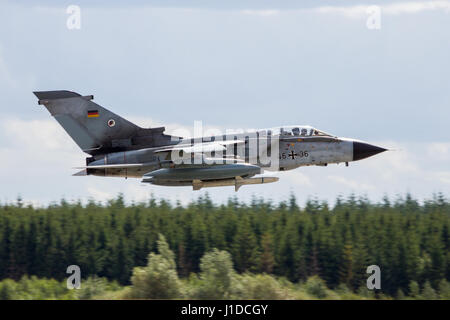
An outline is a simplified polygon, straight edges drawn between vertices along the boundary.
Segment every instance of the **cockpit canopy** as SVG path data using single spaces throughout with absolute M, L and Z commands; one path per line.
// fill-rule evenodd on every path
M 292 136 L 302 136 L 306 137 L 311 136 L 323 136 L 334 137 L 334 135 L 329 134 L 323 131 L 317 129 L 310 126 L 302 126 L 295 125 L 291 126 L 285 126 L 272 128 L 265 130 L 264 131 L 269 135 Z

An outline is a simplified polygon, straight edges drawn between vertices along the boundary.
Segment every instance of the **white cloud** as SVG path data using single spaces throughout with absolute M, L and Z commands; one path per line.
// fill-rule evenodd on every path
M 444 11 L 448 13 L 450 10 L 450 1 L 423 1 L 421 2 L 411 2 L 395 3 L 387 5 L 382 6 L 382 12 L 388 14 L 392 14 L 394 15 L 407 13 L 405 14 L 418 13 L 424 11 L 433 11 L 440 10 Z
M 446 30 L 435 19 L 424 14 L 418 24 L 428 28 L 416 35 L 407 33 L 401 28 L 391 28 L 388 39 L 378 42 L 361 38 L 357 28 L 349 28 L 340 40 L 333 31 L 337 26 L 333 14 L 365 19 L 367 6 L 334 6 L 294 10 L 266 10 L 228 11 L 193 9 L 189 15 L 186 10 L 169 8 L 163 9 L 136 6 L 107 8 L 93 7 L 84 11 L 82 31 L 68 31 L 65 26 L 65 7 L 31 8 L 10 3 L 1 6 L 0 13 L 4 26 L 0 46 L 0 98 L 7 103 L 1 105 L 17 117 L 5 119 L 0 123 L 1 197 L 14 200 L 19 193 L 28 201 L 48 203 L 66 195 L 70 199 L 94 197 L 105 200 L 123 192 L 127 200 L 144 200 L 150 194 L 185 202 L 209 192 L 213 200 L 219 202 L 236 195 L 240 200 L 250 199 L 253 194 L 276 200 L 287 198 L 292 190 L 300 201 L 314 194 L 320 199 L 334 199 L 337 193 L 347 194 L 365 188 L 372 188 L 368 195 L 374 200 L 385 192 L 390 195 L 410 189 L 417 197 L 427 196 L 434 190 L 450 192 L 449 145 L 438 142 L 430 144 L 417 142 L 428 138 L 413 135 L 416 123 L 405 120 L 403 114 L 395 113 L 397 104 L 408 105 L 411 114 L 434 114 L 434 110 L 424 113 L 418 106 L 435 85 L 442 82 L 425 81 L 449 70 L 445 59 L 447 50 L 429 30 Z M 335 128 L 346 125 L 352 100 L 363 101 L 380 66 L 384 71 L 377 79 L 383 81 L 379 94 L 382 101 L 389 101 L 393 113 L 387 118 L 399 120 L 393 131 L 386 127 L 388 134 L 362 128 L 360 134 L 379 137 L 398 134 L 395 139 L 409 139 L 413 143 L 387 145 L 397 149 L 354 163 L 349 166 L 307 167 L 281 173 L 279 182 L 265 185 L 245 186 L 236 194 L 232 187 L 212 188 L 194 192 L 191 187 L 168 187 L 141 185 L 140 180 L 94 177 L 72 177 L 72 167 L 82 165 L 86 156 L 50 115 L 43 121 L 27 121 L 22 119 L 21 101 L 27 100 L 32 88 L 76 87 L 83 91 L 96 86 L 111 92 L 123 92 L 123 79 L 127 79 L 127 87 L 148 87 L 148 92 L 137 91 L 129 100 L 137 116 L 147 111 L 136 102 L 144 100 L 143 95 L 155 95 L 155 101 L 161 101 L 160 120 L 132 116 L 130 120 L 144 127 L 166 126 L 169 134 L 180 128 L 193 134 L 193 122 L 187 122 L 187 118 L 207 117 L 220 124 L 224 119 L 208 115 L 221 114 L 221 106 L 196 108 L 196 104 L 217 97 L 226 105 L 232 106 L 229 116 L 244 116 L 236 123 L 257 126 L 259 122 L 285 121 L 287 116 L 328 121 L 332 117 Z M 404 14 L 404 20 L 398 22 L 408 28 L 411 13 L 447 12 L 449 1 L 411 1 L 382 5 L 382 14 Z M 193 111 L 185 118 L 177 117 L 178 110 L 162 107 L 176 95 L 187 102 L 170 101 Z M 343 48 L 347 52 L 355 52 L 349 68 L 341 69 Z M 354 122 L 358 123 L 370 110 L 363 103 L 354 114 Z M 399 83 L 405 83 L 413 94 L 403 95 L 403 91 L 393 91 Z M 54 40 L 38 50 L 42 33 Z M 443 111 L 429 122 L 430 126 L 440 127 Z M 342 105 L 342 117 L 336 115 L 327 105 Z M 435 92 L 434 98 L 445 102 L 446 96 Z M 419 66 L 412 73 L 407 72 L 412 64 Z M 145 41 L 135 35 L 140 33 L 146 33 Z M 253 105 L 249 112 L 244 112 L 244 105 Z M 29 27 L 39 19 L 39 28 Z M 267 113 L 266 104 L 275 106 Z M 397 60 L 396 55 L 412 58 Z M 320 13 L 326 20 L 316 19 Z M 374 58 L 366 61 L 365 54 Z M 79 61 L 83 62 L 84 68 L 79 68 Z M 90 46 L 96 50 L 84 50 Z M 113 21 L 125 22 L 119 25 Z
M 437 172 L 433 175 L 435 179 L 443 183 L 448 184 L 450 185 L 450 172 L 446 171 L 442 171 L 444 172 Z
M 314 8 L 296 9 L 272 10 L 264 10 L 260 9 L 250 10 L 243 10 L 239 11 L 240 14 L 253 16 L 268 17 L 278 16 L 282 14 L 297 13 L 306 13 L 311 12 L 321 14 L 326 14 L 341 15 L 353 19 L 367 18 L 368 14 L 368 8 L 374 4 L 366 4 L 364 5 L 342 6 L 336 5 L 312 7 Z M 414 14 L 429 11 L 440 11 L 448 13 L 450 12 L 450 1 L 443 0 L 441 1 L 417 1 L 393 3 L 378 6 L 381 10 L 381 14 L 395 15 L 406 14 Z
M 447 13 L 450 12 L 450 1 L 423 1 L 419 2 L 410 2 L 392 3 L 378 6 L 381 8 L 381 14 L 397 15 L 404 14 L 413 14 L 428 11 L 442 11 Z M 323 6 L 311 9 L 313 11 L 322 14 L 333 14 L 342 15 L 349 18 L 364 18 L 368 16 L 367 10 L 370 6 L 369 4 L 367 5 L 345 6 Z
M 24 120 L 17 118 L 5 118 L 1 124 L 0 129 L 10 142 L 10 144 L 17 144 L 27 148 L 28 149 L 38 149 L 41 151 L 53 151 L 58 150 L 73 151 L 75 146 L 76 145 L 67 143 L 68 137 L 65 132 L 54 119 L 42 120 Z
M 174 203 L 178 201 L 184 205 L 185 205 L 197 197 L 205 194 L 205 190 L 198 192 L 193 192 L 191 187 L 172 187 L 156 186 L 144 183 L 140 183 L 140 179 L 131 178 L 129 179 L 108 177 L 106 178 L 102 177 L 88 176 L 80 179 L 78 183 L 86 190 L 88 194 L 85 199 L 92 199 L 104 203 L 111 199 L 116 198 L 119 193 L 123 194 L 124 198 L 127 203 L 134 202 L 144 202 L 149 200 L 153 195 L 156 199 L 163 198 Z
M 90 196 L 94 201 L 99 202 L 105 202 L 115 197 L 115 195 L 108 192 L 106 192 L 102 190 L 100 190 L 93 186 L 89 186 L 88 188 L 87 186 L 87 191 Z
M 410 175 L 419 174 L 423 170 L 420 166 L 419 162 L 420 160 L 414 152 L 418 148 L 422 149 L 423 147 L 421 143 L 413 144 L 404 144 L 393 141 L 378 141 L 373 144 L 387 148 L 388 150 L 378 156 L 363 160 L 366 165 L 377 172 L 378 176 L 386 180 L 392 179 L 400 174 Z
M 278 10 L 242 10 L 239 12 L 245 15 L 250 15 L 255 16 L 266 17 L 275 16 L 280 14 L 280 11 Z
M 319 6 L 311 8 L 293 9 L 271 10 L 256 9 L 250 10 L 242 10 L 238 12 L 243 15 L 263 17 L 272 17 L 287 14 L 295 14 L 314 13 L 324 15 L 339 15 L 351 19 L 366 19 L 371 13 L 368 9 L 374 5 L 369 3 L 363 5 L 343 6 L 337 5 L 323 6 Z M 392 15 L 415 14 L 432 11 L 440 11 L 446 13 L 450 13 L 450 1 L 444 0 L 440 1 L 417 1 L 392 3 L 381 5 L 377 5 L 381 10 L 381 14 Z
M 16 82 L 13 78 L 5 61 L 4 60 L 2 53 L 2 49 L 0 46 L 0 84 L 1 84 L 10 88 L 14 88 L 17 87 Z
M 349 18 L 359 18 L 363 16 L 367 16 L 366 11 L 368 7 L 369 6 L 365 6 L 360 5 L 356 6 L 343 7 L 337 6 L 325 6 L 319 7 L 312 9 L 312 11 L 321 14 L 335 14 L 342 15 Z
M 349 179 L 344 176 L 329 175 L 328 178 L 331 181 L 344 186 L 344 187 L 348 188 L 353 191 L 359 192 L 364 191 L 371 191 L 376 190 L 374 186 L 367 183 L 362 183 L 355 180 L 353 180 Z
M 387 156 L 384 157 L 385 164 L 384 166 L 392 169 L 398 172 L 411 174 L 419 171 L 419 168 L 415 162 L 414 158 L 410 152 L 405 150 L 393 150 L 391 151 L 387 151 Z
M 427 149 L 427 153 L 428 157 L 437 159 L 442 161 L 446 161 L 450 160 L 450 143 L 435 142 L 430 144 Z
M 284 183 L 289 183 L 298 186 L 312 187 L 313 185 L 310 178 L 303 172 L 300 170 L 307 170 L 307 168 L 298 168 L 296 171 L 296 169 L 284 172 L 277 173 L 272 174 L 280 177 L 280 181 L 284 181 Z
M 349 168 L 333 165 L 326 167 L 304 167 L 285 172 L 266 172 L 265 175 L 280 176 L 280 181 L 273 184 L 245 187 L 235 194 L 233 188 L 224 187 L 203 189 L 194 192 L 191 187 L 166 187 L 141 184 L 139 179 L 128 179 L 93 177 L 72 177 L 73 167 L 82 164 L 85 156 L 54 119 L 40 120 L 25 120 L 17 118 L 9 118 L 0 123 L 0 137 L 7 142 L 0 149 L 0 156 L 3 160 L 0 174 L 4 182 L 0 188 L 2 195 L 13 202 L 20 192 L 26 201 L 42 204 L 48 203 L 66 195 L 71 199 L 81 199 L 85 201 L 90 198 L 103 202 L 115 197 L 119 193 L 123 193 L 127 201 L 147 201 L 152 193 L 156 197 L 163 197 L 174 202 L 179 201 L 184 205 L 208 192 L 215 201 L 222 202 L 235 195 L 244 201 L 250 201 L 253 195 L 263 196 L 267 199 L 285 200 L 292 191 L 301 203 L 312 194 L 320 199 L 333 200 L 338 192 L 343 194 L 368 192 L 372 199 L 381 198 L 384 193 L 393 194 L 409 191 L 420 196 L 428 196 L 431 191 L 450 191 L 450 171 L 446 162 L 441 160 L 450 158 L 450 144 L 441 142 L 427 143 L 397 143 L 393 141 L 379 141 L 374 144 L 396 149 L 370 158 L 350 164 Z M 129 117 L 130 120 L 146 127 L 162 125 L 158 120 Z M 172 124 L 188 130 L 189 126 Z

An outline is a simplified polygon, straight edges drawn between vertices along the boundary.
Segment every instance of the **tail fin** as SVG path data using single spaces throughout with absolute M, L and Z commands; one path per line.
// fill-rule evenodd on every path
M 92 155 L 109 152 L 133 149 L 133 143 L 132 138 L 136 136 L 143 136 L 152 135 L 154 132 L 146 132 L 157 130 L 161 135 L 165 128 L 151 129 L 143 129 L 97 104 L 91 101 L 94 96 L 82 96 L 77 93 L 69 91 L 42 91 L 33 93 L 39 98 L 39 104 L 44 105 L 64 129 L 84 152 Z

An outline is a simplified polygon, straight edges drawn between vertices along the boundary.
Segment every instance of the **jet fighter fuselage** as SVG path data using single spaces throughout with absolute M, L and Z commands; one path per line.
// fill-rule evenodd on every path
M 337 164 L 360 160 L 387 150 L 358 140 L 338 137 L 309 126 L 299 125 L 256 130 L 245 132 L 231 132 L 221 135 L 193 138 L 184 138 L 164 134 L 164 128 L 155 128 L 143 129 L 93 102 L 93 96 L 82 96 L 74 92 L 66 91 L 45 91 L 35 93 L 39 100 L 39 104 L 43 104 L 83 151 L 91 155 L 86 159 L 86 163 L 76 175 L 87 175 L 141 178 L 144 183 L 168 186 L 192 186 L 195 191 L 204 187 L 223 186 L 234 186 L 236 191 L 243 185 L 268 183 L 278 181 L 278 177 L 262 175 L 264 171 L 281 171 L 290 170 L 303 166 Z

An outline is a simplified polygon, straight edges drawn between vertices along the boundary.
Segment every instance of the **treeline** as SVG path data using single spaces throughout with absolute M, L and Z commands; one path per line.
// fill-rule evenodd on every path
M 130 286 L 121 287 L 115 281 L 111 282 L 95 276 L 81 280 L 81 288 L 70 290 L 64 281 L 60 282 L 53 279 L 39 279 L 34 276 L 30 277 L 24 276 L 18 281 L 7 279 L 0 282 L 0 300 L 16 299 L 110 299 L 235 299 L 256 300 L 293 299 L 297 300 L 312 299 L 393 299 L 441 299 L 446 300 L 450 299 L 450 283 L 445 280 L 440 281 L 438 290 L 433 289 L 427 280 L 421 290 L 417 282 L 411 280 L 409 297 L 399 290 L 394 298 L 379 292 L 360 287 L 357 293 L 352 292 L 345 284 L 341 284 L 333 290 L 329 289 L 324 281 L 316 275 L 310 277 L 306 280 L 294 284 L 283 277 L 277 277 L 267 274 L 255 274 L 247 272 L 239 274 L 234 270 L 231 255 L 227 252 L 215 248 L 205 253 L 200 260 L 200 273 L 192 273 L 186 278 L 179 278 L 176 265 L 174 252 L 170 249 L 164 236 L 160 235 L 157 244 L 157 253 L 149 253 L 147 266 L 141 267 L 135 267 L 132 273 Z
M 332 209 L 326 202 L 308 201 L 304 208 L 299 208 L 293 195 L 289 201 L 276 204 L 256 199 L 249 204 L 241 203 L 232 198 L 225 205 L 215 205 L 207 196 L 185 206 L 174 205 L 164 200 L 151 199 L 147 202 L 125 205 L 122 195 L 104 205 L 91 202 L 86 205 L 69 203 L 65 201 L 42 208 L 25 207 L 20 200 L 14 205 L 6 204 L 0 205 L 0 279 L 19 279 L 26 275 L 34 275 L 40 278 L 53 278 L 61 281 L 65 279 L 67 266 L 75 264 L 80 266 L 83 278 L 94 275 L 117 281 L 123 285 L 129 285 L 134 267 L 147 265 L 148 253 L 157 251 L 158 234 L 163 234 L 174 254 L 177 274 L 182 278 L 200 272 L 201 258 L 213 248 L 229 252 L 236 271 L 240 274 L 247 272 L 271 274 L 278 277 L 284 277 L 293 283 L 302 282 L 313 276 L 319 276 L 331 290 L 343 285 L 355 292 L 366 287 L 366 267 L 377 264 L 381 270 L 381 292 L 387 295 L 411 294 L 411 287 L 438 289 L 443 280 L 450 280 L 450 203 L 440 194 L 420 204 L 409 195 L 392 202 L 386 198 L 380 203 L 372 203 L 364 198 L 338 198 Z

